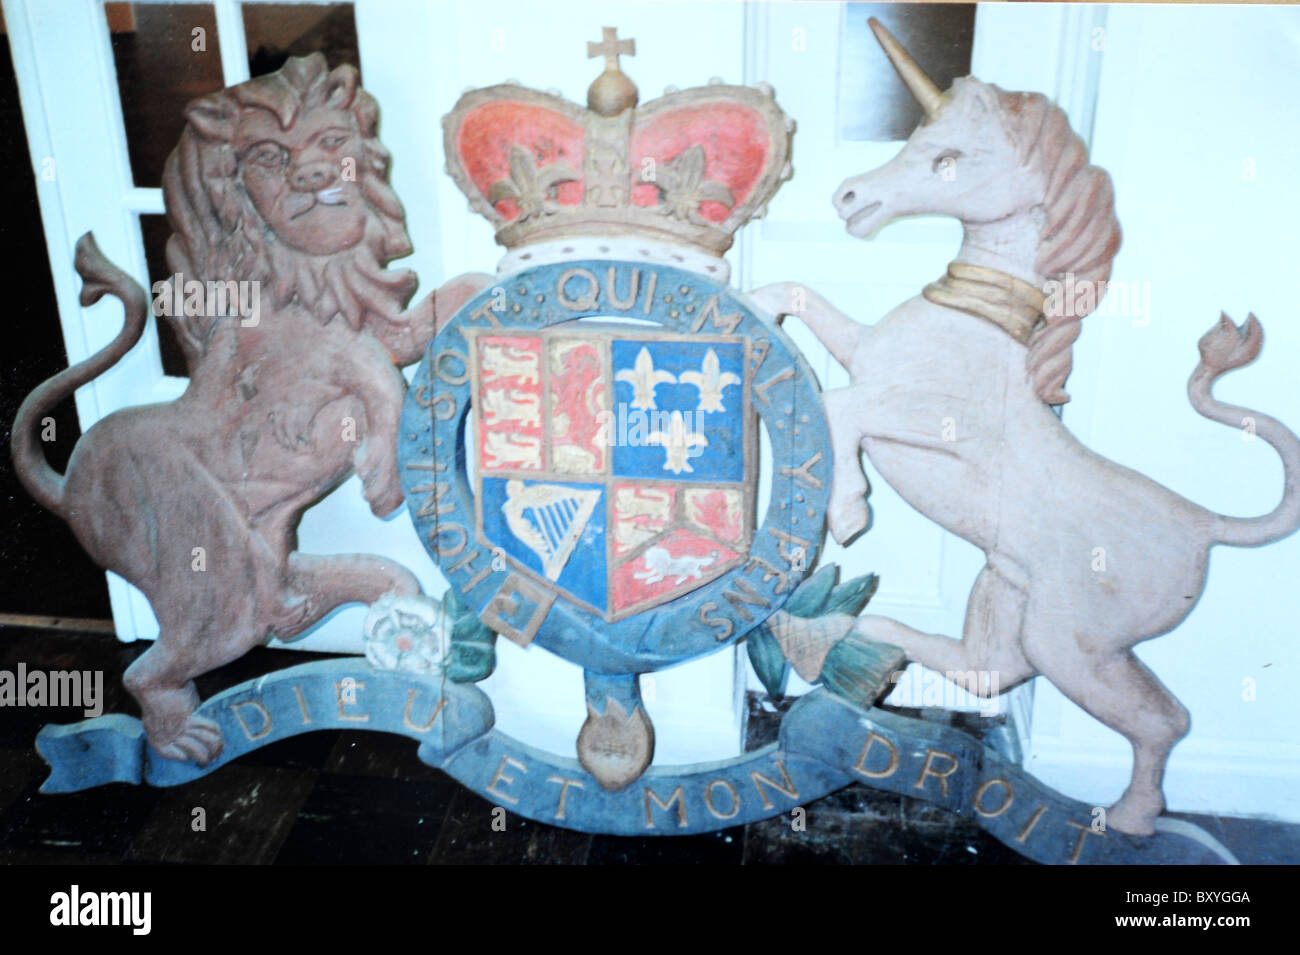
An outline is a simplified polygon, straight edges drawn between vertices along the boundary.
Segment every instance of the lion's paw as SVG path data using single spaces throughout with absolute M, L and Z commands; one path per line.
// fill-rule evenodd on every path
M 213 721 L 197 714 L 191 714 L 181 734 L 169 743 L 155 747 L 159 754 L 166 758 L 178 761 L 192 761 L 201 767 L 207 765 L 219 756 L 224 748 L 224 740 L 219 726 Z
M 268 412 L 268 421 L 272 436 L 278 445 L 289 451 L 297 451 L 305 447 L 309 449 L 313 447 L 312 428 L 319 409 L 300 406 L 293 406 L 288 408 L 282 408 Z
M 403 503 L 404 497 L 398 476 L 395 455 L 391 454 L 366 455 L 357 465 L 357 473 L 362 482 L 364 496 L 376 516 L 385 517 L 397 510 Z
M 287 640 L 297 636 L 319 618 L 312 595 L 299 595 L 286 600 L 282 599 L 276 600 L 274 615 L 269 627 L 271 633 L 279 640 Z
M 403 491 L 395 479 L 391 482 L 386 482 L 380 486 L 373 486 L 365 490 L 364 495 L 369 504 L 372 511 L 376 516 L 383 518 L 388 516 L 400 508 L 404 501 Z

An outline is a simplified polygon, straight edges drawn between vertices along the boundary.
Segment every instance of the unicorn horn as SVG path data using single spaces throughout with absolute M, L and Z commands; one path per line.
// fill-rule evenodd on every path
M 868 23 L 878 41 L 903 82 L 922 108 L 926 119 L 934 120 L 947 99 L 942 91 L 932 82 L 915 61 L 881 23 L 873 17 L 868 19 Z

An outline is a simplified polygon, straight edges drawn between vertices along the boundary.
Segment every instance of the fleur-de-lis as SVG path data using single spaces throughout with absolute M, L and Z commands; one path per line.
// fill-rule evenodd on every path
M 681 411 L 673 411 L 670 416 L 668 432 L 656 431 L 646 436 L 647 445 L 664 447 L 666 454 L 666 460 L 662 469 L 676 474 L 694 471 L 688 460 L 703 453 L 701 449 L 708 446 L 707 437 L 702 433 L 690 430 Z
M 655 409 L 655 389 L 660 383 L 675 384 L 677 379 L 672 373 L 656 369 L 651 355 L 647 347 L 642 347 L 639 352 L 635 361 L 633 370 L 620 370 L 615 376 L 616 382 L 624 382 L 632 385 L 634 398 L 632 405 L 633 409 Z
M 731 192 L 723 183 L 705 179 L 705 153 L 702 145 L 695 144 L 653 172 L 642 171 L 641 181 L 650 182 L 657 186 L 661 200 L 658 210 L 666 216 L 698 224 L 709 224 L 698 212 L 699 205 L 706 201 L 718 202 L 730 208 L 734 205 L 734 198 Z
M 734 373 L 721 371 L 720 361 L 714 349 L 709 348 L 703 361 L 701 371 L 688 371 L 681 374 L 679 379 L 681 383 L 695 386 L 699 392 L 698 412 L 721 412 L 725 410 L 723 403 L 723 392 L 727 387 L 742 384 L 741 378 Z
M 530 151 L 518 144 L 511 147 L 509 155 L 509 179 L 500 180 L 492 185 L 488 194 L 488 201 L 494 205 L 504 199 L 516 200 L 520 210 L 518 221 L 522 222 L 557 210 L 556 204 L 552 199 L 552 193 L 559 183 L 577 181 L 581 175 L 565 163 L 556 162 L 537 167 Z

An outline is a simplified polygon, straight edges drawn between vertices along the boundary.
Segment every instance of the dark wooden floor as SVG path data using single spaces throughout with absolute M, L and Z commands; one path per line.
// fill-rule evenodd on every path
M 497 863 L 610 864 L 667 862 L 742 863 L 1012 864 L 1024 861 L 970 823 L 910 798 L 882 793 L 855 785 L 807 806 L 807 831 L 793 832 L 789 819 L 779 818 L 702 836 L 635 839 L 581 834 L 510 816 L 504 832 L 492 830 L 492 805 L 418 760 L 414 742 L 387 734 L 323 731 L 273 744 L 192 783 L 166 790 L 114 785 L 80 793 L 45 796 L 37 790 L 47 771 L 31 745 L 41 724 L 81 720 L 80 712 L 49 709 L 0 708 L 0 863 Z M 147 644 L 121 644 L 109 636 L 0 626 L 0 668 L 104 669 L 105 712 L 137 712 L 119 682 L 123 669 Z M 1300 862 L 1300 828 L 1262 821 L 1193 817 L 1247 862 Z M 290 663 L 283 651 L 261 650 L 199 681 L 203 696 Z M 765 743 L 780 717 L 754 705 L 750 722 L 751 746 Z M 196 808 L 206 814 L 206 831 L 193 831 Z

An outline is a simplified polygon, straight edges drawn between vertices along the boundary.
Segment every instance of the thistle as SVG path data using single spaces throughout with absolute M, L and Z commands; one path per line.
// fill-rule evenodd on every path
M 865 638 L 852 629 L 857 615 L 867 604 L 879 585 L 875 573 L 838 584 L 839 566 L 827 564 L 799 587 L 783 609 L 775 613 L 748 638 L 750 660 L 769 694 L 775 696 L 783 694 L 791 667 L 809 683 L 821 682 L 831 693 L 864 708 L 870 708 L 890 688 L 892 675 L 906 665 L 906 657 L 898 647 Z

